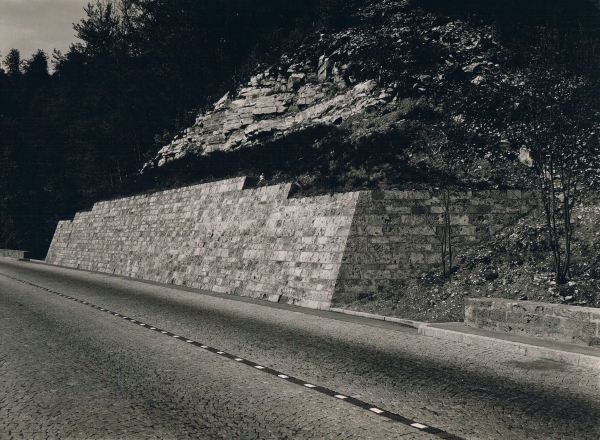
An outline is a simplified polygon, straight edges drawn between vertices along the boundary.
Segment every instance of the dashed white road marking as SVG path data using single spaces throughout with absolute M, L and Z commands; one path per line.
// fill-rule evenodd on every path
M 360 396 L 349 397 L 341 394 L 335 394 L 335 392 L 329 389 L 308 383 L 304 383 L 297 378 L 291 377 L 246 360 L 246 364 L 250 365 L 269 374 L 272 374 L 284 379 L 290 379 L 293 383 L 302 384 L 306 387 L 316 389 L 314 390 L 342 400 L 349 399 L 348 402 L 361 408 L 368 410 L 388 419 L 410 426 L 445 439 L 463 440 L 459 437 L 448 433 L 440 429 L 422 424 L 409 419 L 399 414 L 390 412 L 374 407 L 370 407 L 366 402 L 359 400 Z M 124 319 L 128 319 L 132 322 L 137 322 L 136 320 L 89 303 L 19 279 L 0 273 L 1 275 L 49 292 L 57 295 L 89 306 L 107 312 L 116 317 L 121 317 Z M 170 333 L 166 331 L 161 331 L 155 327 L 145 326 L 148 324 L 140 323 L 140 325 L 151 330 L 158 330 L 163 334 Z M 201 348 L 211 351 L 217 350 L 206 345 L 201 345 Z M 239 362 L 245 360 L 241 358 L 234 358 Z M 175 338 L 180 338 L 180 335 L 171 335 Z M 217 354 L 226 354 L 222 351 L 217 351 Z M 185 340 L 185 342 L 192 343 L 194 340 Z
M 423 429 L 427 428 L 427 426 L 419 423 L 413 423 L 409 426 L 411 426 L 415 427 L 419 429 Z

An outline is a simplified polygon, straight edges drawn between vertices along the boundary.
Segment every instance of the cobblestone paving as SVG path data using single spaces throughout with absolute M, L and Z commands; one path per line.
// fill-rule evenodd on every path
M 534 360 L 518 355 L 418 336 L 415 330 L 399 327 L 395 330 L 335 320 L 289 310 L 277 309 L 101 275 L 24 263 L 8 263 L 0 262 L 0 272 L 32 282 L 125 314 L 139 320 L 204 342 L 319 385 L 362 399 L 387 410 L 466 438 L 541 438 L 600 438 L 600 373 L 550 361 Z M 79 346 L 99 328 L 123 328 L 121 337 L 99 333 L 113 342 L 90 341 L 78 354 L 61 353 L 60 362 L 75 356 L 74 362 L 86 359 L 88 368 L 120 372 L 100 390 L 122 394 L 100 402 L 117 402 L 125 415 L 133 405 L 126 399 L 139 398 L 139 392 L 120 370 L 126 371 L 154 390 L 165 374 L 159 369 L 139 366 L 139 358 L 150 359 L 150 365 L 173 362 L 169 385 L 178 391 L 169 392 L 176 402 L 170 404 L 176 414 L 185 414 L 192 400 L 181 383 L 199 380 L 187 375 L 190 365 L 184 360 L 171 360 L 166 342 L 154 341 L 155 336 L 139 336 L 143 342 L 135 342 L 139 331 L 130 323 L 121 323 L 92 309 L 81 311 L 84 306 L 48 296 L 44 291 L 31 289 L 29 296 L 52 303 L 57 310 L 73 310 L 78 319 L 63 336 L 51 336 L 54 343 L 69 347 L 64 341 L 76 338 L 72 345 Z M 311 419 L 304 407 L 300 412 L 309 424 L 321 426 L 314 438 L 325 438 L 342 432 L 362 438 L 392 438 L 399 435 L 424 436 L 396 423 L 390 432 L 356 430 L 349 425 L 359 417 L 373 420 L 378 429 L 386 425 L 370 416 L 356 415 L 340 403 L 306 390 L 294 390 L 290 393 L 308 393 L 306 398 L 324 402 L 316 414 L 323 414 L 323 408 L 338 408 L 336 422 L 321 415 Z M 220 360 L 217 367 L 207 365 L 200 374 L 216 385 L 202 394 L 217 402 L 233 382 L 246 375 L 231 361 Z M 257 427 L 264 426 L 271 430 L 274 438 L 304 438 L 309 431 L 283 432 L 280 423 L 294 430 L 294 416 L 264 417 L 251 408 L 233 406 L 245 420 L 257 419 Z M 266 399 L 270 410 L 290 407 L 290 400 L 279 396 Z M 264 431 L 234 434 L 241 438 L 269 438 Z M 1 401 L 0 420 L 6 420 L 4 412 L 13 393 L 5 393 Z M 112 350 L 118 352 L 116 365 L 107 368 L 105 355 Z M 153 421 L 165 419 L 155 415 L 145 403 L 143 414 Z M 34 377 L 29 361 L 26 368 L 18 368 L 19 376 Z M 1 378 L 15 374 L 15 369 L 1 366 Z M 90 413 L 90 407 L 83 404 L 77 408 L 84 414 Z M 85 381 L 85 387 L 100 379 L 88 372 L 91 381 Z M 265 389 L 257 386 L 256 393 L 269 394 L 269 384 Z M 209 358 L 209 354 L 201 354 L 202 362 L 218 362 Z M 0 288 L 18 283 L 2 279 Z M 69 373 L 65 378 L 82 378 L 85 374 Z M 273 379 L 260 377 L 257 381 L 270 383 Z M 241 402 L 249 401 L 245 387 Z M 218 414 L 222 407 L 216 405 L 211 413 Z M 137 417 L 135 424 L 143 426 L 143 418 Z M 153 410 L 164 415 L 163 405 Z M 102 411 L 113 410 L 109 405 L 102 405 Z M 229 429 L 225 438 L 236 438 Z M 147 439 L 145 430 L 135 434 Z M 153 346 L 154 355 L 149 355 L 150 340 Z M 6 322 L 0 318 L 3 334 Z M 40 311 L 40 321 L 48 318 Z M 47 395 L 39 392 L 34 399 Z M 70 371 L 64 366 L 56 371 Z M 90 324 L 90 333 L 83 331 Z
M 434 437 L 397 423 L 386 422 L 376 415 L 266 375 L 199 349 L 148 331 L 90 308 L 47 295 L 40 296 L 34 289 L 12 281 L 2 280 L 0 284 L 0 331 L 3 341 L 0 351 L 0 439 L 115 439 L 180 439 L 184 438 L 229 439 L 359 438 L 372 439 L 391 438 L 430 439 Z

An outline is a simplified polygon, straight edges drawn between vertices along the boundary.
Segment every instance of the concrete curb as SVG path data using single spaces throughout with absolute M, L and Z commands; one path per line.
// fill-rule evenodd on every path
M 339 313 L 367 318 L 396 323 L 419 329 L 418 328 L 425 323 L 401 318 L 396 318 L 387 316 L 368 313 L 344 309 L 336 308 L 329 308 L 328 311 L 332 312 Z
M 582 367 L 600 369 L 600 356 L 585 355 L 586 354 L 535 345 L 480 335 L 465 333 L 453 330 L 432 327 L 431 324 L 423 323 L 418 327 L 418 335 L 426 336 L 488 348 L 491 348 L 534 358 L 543 359 L 548 359 L 559 362 Z
M 30 261 L 30 259 L 28 258 L 24 258 L 8 256 L 1 256 L 0 254 L 0 258 L 13 260 L 18 261 Z

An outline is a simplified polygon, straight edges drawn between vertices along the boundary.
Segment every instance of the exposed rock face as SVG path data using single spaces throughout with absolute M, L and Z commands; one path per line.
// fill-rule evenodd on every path
M 228 93 L 215 104 L 214 110 L 199 115 L 194 125 L 159 151 L 154 161 L 145 165 L 144 170 L 154 165 L 161 166 L 168 162 L 182 157 L 189 153 L 200 155 L 216 151 L 228 151 L 249 146 L 318 125 L 338 125 L 350 116 L 361 114 L 365 109 L 387 103 L 392 97 L 377 87 L 376 81 L 370 80 L 348 86 L 342 70 L 323 55 L 316 70 L 309 63 L 302 65 L 293 65 L 285 71 L 281 68 L 267 70 L 251 78 L 248 84 L 234 93 Z
M 521 147 L 520 152 L 518 157 L 520 162 L 528 167 L 532 167 L 534 162 L 530 154 L 530 151 L 525 147 Z

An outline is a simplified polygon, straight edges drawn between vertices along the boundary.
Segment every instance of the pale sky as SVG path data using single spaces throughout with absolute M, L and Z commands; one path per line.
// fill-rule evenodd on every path
M 12 48 L 19 49 L 23 60 L 28 59 L 39 49 L 45 50 L 51 61 L 53 48 L 57 48 L 66 54 L 71 43 L 77 42 L 73 28 L 73 23 L 77 23 L 87 15 L 83 9 L 92 0 L 0 0 L 0 60 L 0 64 Z

